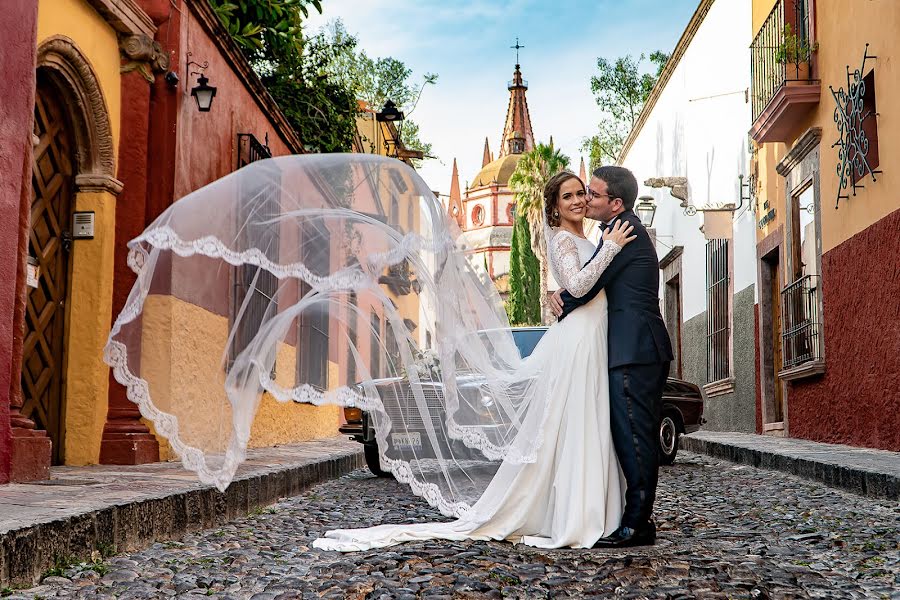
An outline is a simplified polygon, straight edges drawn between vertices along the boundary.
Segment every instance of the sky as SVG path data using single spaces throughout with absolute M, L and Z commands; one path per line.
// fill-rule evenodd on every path
M 312 13 L 306 24 L 310 32 L 339 17 L 359 41 L 358 47 L 372 57 L 391 56 L 404 62 L 413 70 L 413 80 L 420 83 L 424 73 L 438 73 L 437 85 L 428 85 L 411 117 L 420 127 L 420 138 L 432 144 L 436 159 L 426 161 L 418 171 L 433 191 L 449 194 L 453 158 L 457 158 L 462 188 L 480 171 L 485 137 L 497 157 L 509 96 L 506 84 L 512 78 L 516 57 L 516 37 L 522 46 L 519 59 L 524 78 L 529 82 L 528 103 L 536 141 L 547 142 L 552 135 L 555 145 L 570 157 L 573 171 L 579 168 L 581 140 L 594 132 L 600 113 L 589 86 L 599 56 L 611 59 L 627 54 L 638 55 L 659 49 L 671 53 L 700 0 L 467 0 L 322 0 L 323 15 Z

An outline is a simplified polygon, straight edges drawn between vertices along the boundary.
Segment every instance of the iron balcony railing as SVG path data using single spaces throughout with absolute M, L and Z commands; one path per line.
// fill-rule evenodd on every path
M 805 275 L 782 290 L 783 354 L 783 369 L 790 369 L 811 361 L 821 360 L 822 325 L 818 305 L 819 276 L 815 275 Z
M 809 61 L 811 52 L 806 51 L 813 46 L 810 36 L 810 23 L 809 0 L 778 0 L 756 36 L 751 46 L 752 108 L 753 121 L 757 119 L 778 91 L 789 81 L 804 81 L 810 79 Z M 790 27 L 791 39 L 785 40 L 785 25 Z

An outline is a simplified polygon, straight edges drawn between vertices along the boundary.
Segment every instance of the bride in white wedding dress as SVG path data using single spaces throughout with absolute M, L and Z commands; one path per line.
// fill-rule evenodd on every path
M 538 370 L 553 392 L 546 411 L 529 411 L 529 418 L 545 420 L 534 428 L 526 424 L 524 430 L 542 429 L 544 439 L 534 463 L 503 462 L 490 484 L 468 515 L 455 521 L 399 525 L 382 525 L 364 529 L 333 530 L 313 542 L 315 548 L 348 552 L 383 547 L 414 540 L 440 539 L 507 540 L 543 548 L 589 548 L 600 538 L 618 529 L 624 502 L 624 481 L 615 452 L 610 429 L 607 359 L 607 303 L 604 291 L 568 318 L 550 327 L 522 368 Z M 603 244 L 595 259 L 588 263 L 597 248 L 585 238 L 582 224 L 586 208 L 585 184 L 572 173 L 563 172 L 550 179 L 545 190 L 545 209 L 550 227 L 549 256 L 552 273 L 559 284 L 577 298 L 588 292 L 624 244 L 633 240 L 631 226 L 622 220 L 603 236 Z
M 549 329 L 531 356 L 523 360 L 514 342 L 506 312 L 496 288 L 477 263 L 450 214 L 416 172 L 398 160 L 369 155 L 339 154 L 279 157 L 255 162 L 176 201 L 129 244 L 128 263 L 137 276 L 130 294 L 111 330 L 104 358 L 169 455 L 177 456 L 201 481 L 227 493 L 251 447 L 291 443 L 314 431 L 333 436 L 337 405 L 349 414 L 363 410 L 375 434 L 381 467 L 454 522 L 328 532 L 317 547 L 352 551 L 415 539 L 507 539 L 543 547 L 588 547 L 618 526 L 623 504 L 623 484 L 610 433 L 607 364 L 607 307 L 604 293 Z M 606 234 L 596 257 L 594 245 L 584 238 L 585 187 L 573 174 L 556 176 L 547 189 L 548 253 L 555 280 L 575 295 L 585 294 L 630 236 L 621 226 Z

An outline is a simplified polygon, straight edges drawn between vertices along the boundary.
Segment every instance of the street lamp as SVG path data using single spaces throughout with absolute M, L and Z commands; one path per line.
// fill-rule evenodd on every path
M 656 207 L 654 200 L 652 196 L 643 196 L 639 198 L 639 202 L 635 209 L 643 225 L 647 228 L 651 228 L 655 217 Z
M 212 86 L 207 85 L 209 80 L 205 75 L 201 74 L 198 80 L 198 85 L 191 89 L 191 96 L 195 98 L 200 112 L 210 112 L 212 101 L 216 94 L 217 88 Z
M 376 120 L 380 122 L 392 122 L 403 121 L 405 118 L 403 112 L 398 109 L 393 101 L 387 100 L 381 112 L 376 112 Z

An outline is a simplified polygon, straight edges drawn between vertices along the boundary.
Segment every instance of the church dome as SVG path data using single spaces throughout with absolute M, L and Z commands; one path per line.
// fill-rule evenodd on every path
M 523 154 L 510 154 L 501 157 L 489 163 L 483 167 L 475 177 L 470 184 L 470 189 L 485 186 L 495 182 L 501 186 L 507 186 L 511 175 L 514 172 L 518 162 Z

